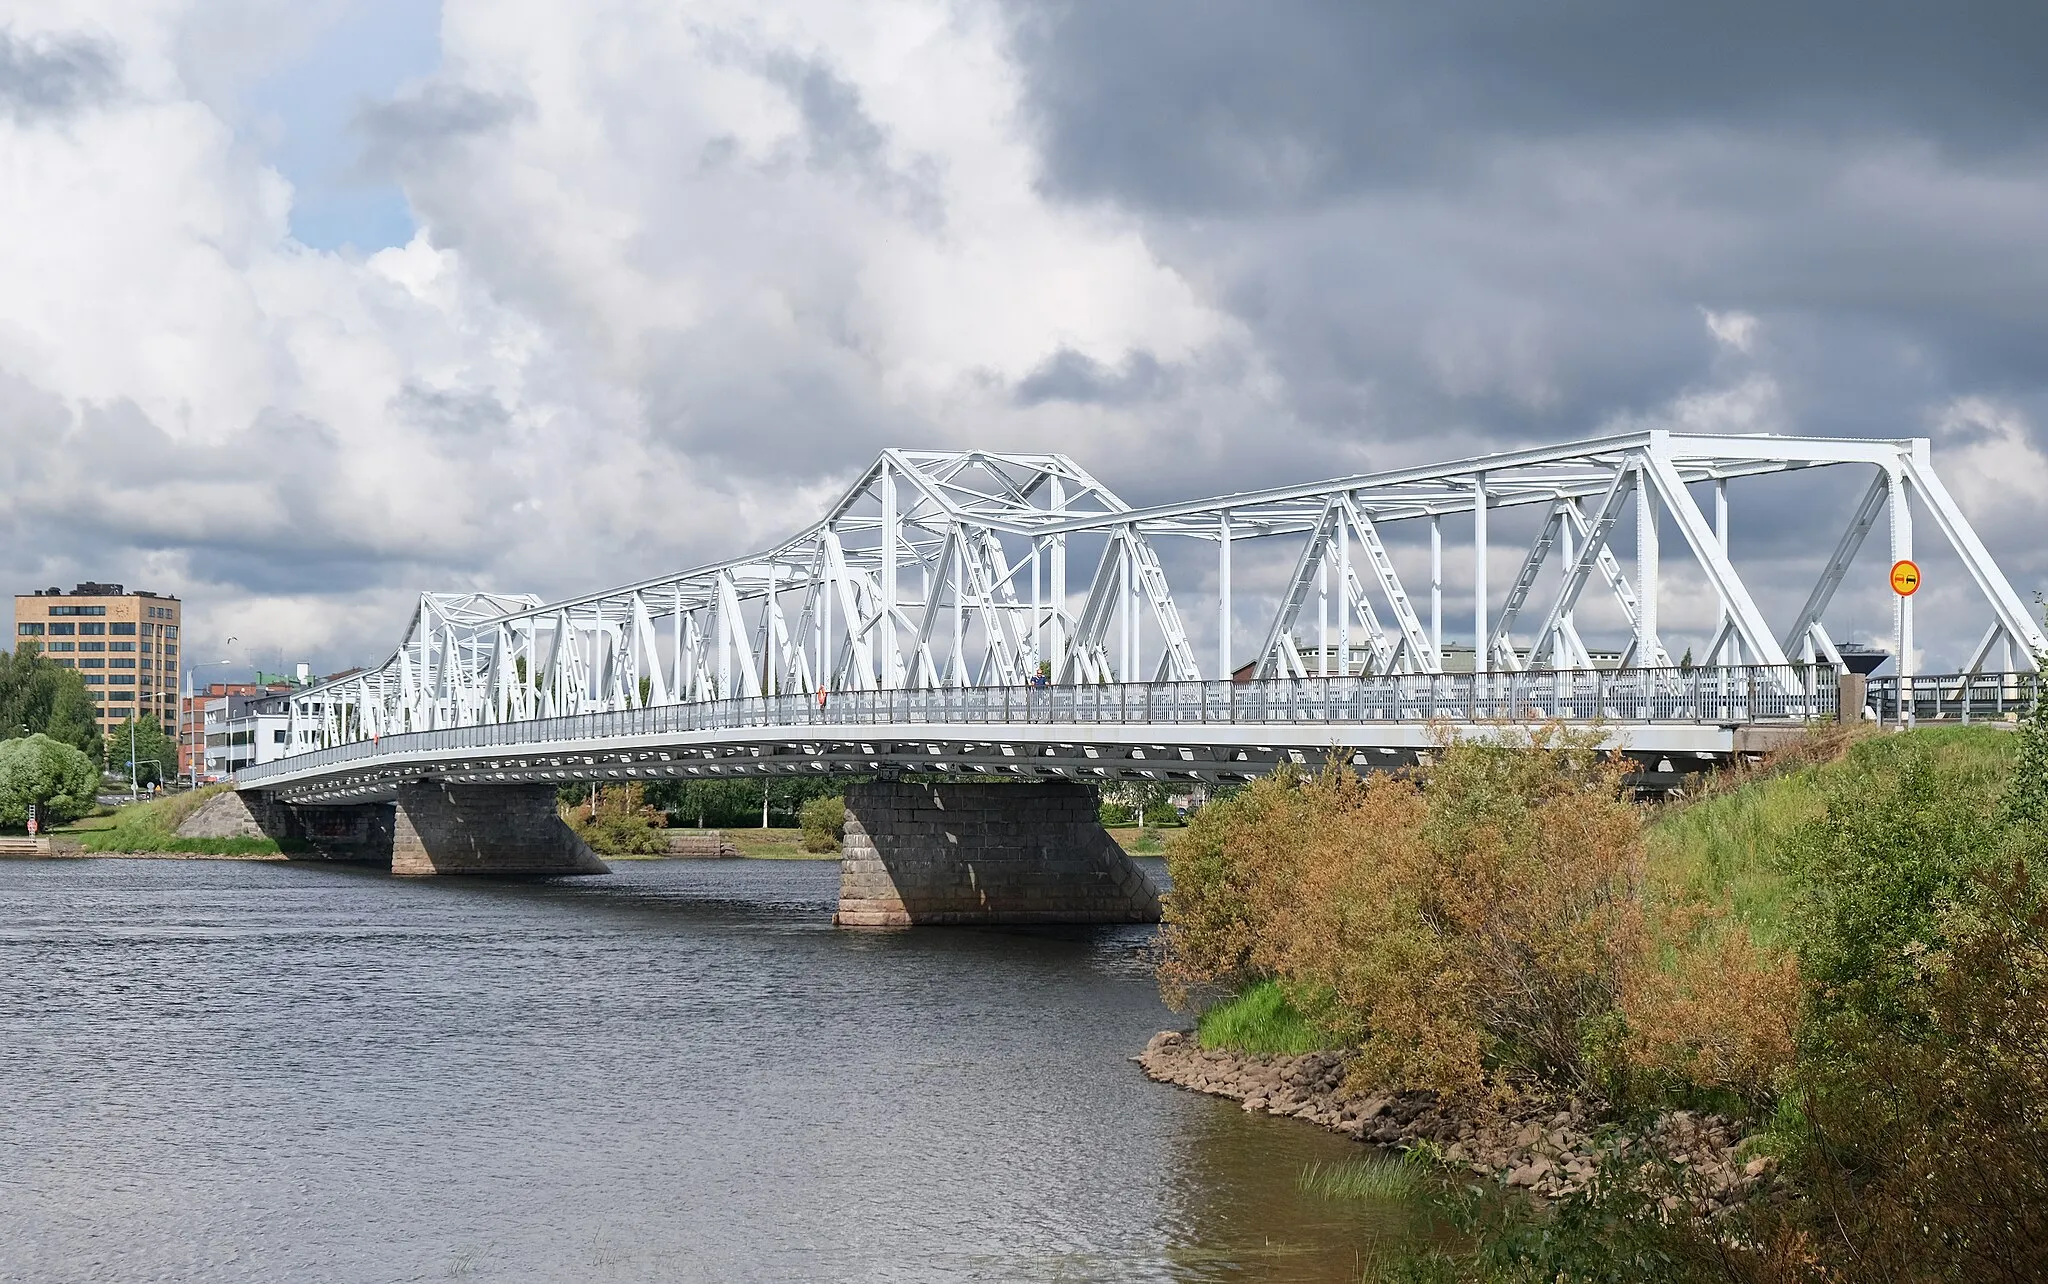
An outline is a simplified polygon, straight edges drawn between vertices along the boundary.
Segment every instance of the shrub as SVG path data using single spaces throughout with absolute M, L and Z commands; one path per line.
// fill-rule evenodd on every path
M 1572 1087 L 1590 1078 L 1582 1048 L 1586 1023 L 1614 1009 L 1627 971 L 1642 953 L 1639 817 L 1623 792 L 1621 763 L 1552 728 L 1498 742 L 1446 742 L 1415 779 L 1359 775 L 1336 763 L 1314 776 L 1284 769 L 1201 811 L 1168 858 L 1174 888 L 1167 898 L 1161 983 L 1171 1002 L 1213 985 L 1239 988 L 1261 977 L 1279 978 L 1310 1022 L 1361 1049 L 1354 1073 L 1386 1084 L 1468 1094 L 1520 1072 Z
M 1993 772 L 1973 760 L 1944 754 L 1939 740 L 1892 735 L 1863 741 L 1850 752 L 1851 771 L 1823 779 L 1825 815 L 1798 828 L 1783 848 L 1781 863 L 1791 886 L 1786 925 L 1809 987 L 1809 1007 L 1818 1014 L 1851 1008 L 1895 1012 L 1901 986 L 1917 978 L 1920 953 L 1938 946 L 1942 914 L 1995 858 L 2003 838 L 1995 819 L 2001 782 Z
M 1163 803 L 1155 803 L 1144 810 L 1142 819 L 1145 825 L 1156 827 L 1174 826 L 1180 823 L 1180 815 L 1173 806 Z
M 642 786 L 636 783 L 599 787 L 593 800 L 573 809 L 568 818 L 570 825 L 593 851 L 605 855 L 661 854 L 667 850 L 666 817 L 662 811 L 645 803 Z
M 1906 1280 L 2035 1280 L 2048 1278 L 2048 910 L 2024 865 L 1980 877 L 1971 895 L 1952 900 L 1941 925 L 1945 949 L 1912 952 L 1915 965 L 1886 1012 L 1850 1007 L 1822 1018 L 1825 1054 L 1815 1057 L 1801 1080 L 1799 1101 L 1805 1129 L 1796 1170 L 1812 1197 L 1811 1216 L 1777 1228 L 1779 1235 L 1810 1237 L 1839 1267 L 1863 1270 L 1867 1277 Z
M 802 844 L 806 851 L 818 853 L 839 851 L 843 842 L 846 814 L 845 802 L 843 796 L 829 796 L 811 799 L 801 808 Z
M 1098 822 L 1107 827 L 1127 827 L 1137 823 L 1137 813 L 1132 807 L 1118 803 L 1102 803 L 1098 809 Z
M 30 805 L 37 804 L 42 822 L 65 822 L 88 814 L 96 807 L 100 773 L 96 765 L 84 752 L 39 733 L 0 742 L 0 825 L 25 826 Z
M 1627 972 L 1621 997 L 1620 1066 L 1607 1066 L 1610 1095 L 1628 1095 L 1627 1076 L 1642 1076 L 1652 1095 L 1686 1095 L 1690 1089 L 1733 1092 L 1757 1112 L 1767 1112 L 1795 1053 L 1800 1004 L 1800 973 L 1791 953 L 1759 946 L 1747 926 L 1713 910 L 1687 904 L 1660 915 L 1657 934 L 1665 944 Z

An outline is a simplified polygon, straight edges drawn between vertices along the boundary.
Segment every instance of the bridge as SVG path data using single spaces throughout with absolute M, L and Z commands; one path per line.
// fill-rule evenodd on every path
M 1886 519 L 1889 563 L 1913 557 L 1916 506 L 1955 555 L 1986 609 L 1985 629 L 1959 673 L 1923 688 L 1914 672 L 1913 598 L 1893 597 L 1891 704 L 1910 714 L 1917 690 L 1971 709 L 2020 707 L 2048 641 L 1941 482 L 1927 441 L 1641 433 L 1134 509 L 1065 455 L 887 450 L 814 526 L 756 554 L 562 601 L 489 593 L 423 594 L 399 645 L 382 665 L 291 694 L 289 755 L 239 773 L 236 785 L 274 827 L 396 808 L 394 870 L 586 869 L 597 863 L 551 837 L 525 854 L 498 815 L 547 831 L 558 783 L 856 772 L 884 777 L 850 801 L 848 876 L 901 814 L 981 808 L 984 847 L 1048 850 L 1025 799 L 1073 811 L 1078 785 L 1123 780 L 1227 782 L 1341 753 L 1363 767 L 1410 763 L 1439 737 L 1540 720 L 1587 725 L 1649 769 L 1682 770 L 1759 748 L 1811 720 L 1860 715 L 1866 698 L 1825 619 L 1874 526 Z M 1786 473 L 1834 468 L 1865 481 L 1801 607 L 1772 624 L 1730 558 L 1731 491 Z M 997 914 L 956 833 L 910 877 L 900 862 L 868 879 L 878 921 L 938 920 L 953 912 L 903 910 L 905 881 L 979 879 L 956 919 Z M 1058 844 L 1091 852 L 1080 882 L 1128 884 L 1090 812 L 1063 819 Z M 1673 660 L 1661 609 L 1670 591 L 1710 604 L 1697 662 Z M 1445 519 L 1462 540 L 1462 602 L 1473 646 L 1446 643 Z M 1043 782 L 1038 792 L 903 784 L 903 773 L 973 782 Z M 1039 879 L 1027 915 L 1088 916 Z M 1518 569 L 1495 590 L 1490 557 L 1515 531 Z M 1111 918 L 1145 910 L 1149 894 L 1129 888 L 1106 898 Z M 1189 621 L 1211 633 L 1199 653 Z

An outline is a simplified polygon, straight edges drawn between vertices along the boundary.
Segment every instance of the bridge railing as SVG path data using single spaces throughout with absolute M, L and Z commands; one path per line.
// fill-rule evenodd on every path
M 1959 723 L 2008 721 L 2032 709 L 2040 693 L 2041 675 L 2034 673 L 1992 673 L 1972 675 L 1915 675 L 1902 680 L 1896 676 L 1870 678 L 1866 716 L 1890 725 L 1905 722 L 1944 722 Z
M 1823 666 L 1738 666 L 1690 669 L 1338 677 L 1226 682 L 1167 682 L 1071 687 L 982 687 L 792 695 L 691 703 L 413 732 L 311 750 L 239 772 L 243 784 L 391 755 L 723 731 L 779 729 L 801 736 L 807 728 L 886 726 L 912 734 L 921 726 L 1079 725 L 1324 725 L 1418 723 L 1439 720 L 1467 723 L 1590 722 L 1732 724 L 1833 719 L 1839 690 L 1834 669 Z

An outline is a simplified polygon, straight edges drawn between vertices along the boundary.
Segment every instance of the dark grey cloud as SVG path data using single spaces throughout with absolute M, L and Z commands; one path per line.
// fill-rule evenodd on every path
M 769 56 L 765 68 L 768 79 L 786 91 L 800 112 L 814 165 L 828 166 L 846 161 L 861 166 L 878 165 L 887 139 L 883 130 L 864 108 L 858 88 L 818 60 L 807 59 L 785 52 Z
M 1970 153 L 2038 146 L 2048 134 L 2048 78 L 2041 75 L 2041 51 L 2048 46 L 2048 8 L 2025 0 L 1923 6 L 1836 0 L 1790 5 L 1754 0 L 1649 7 L 1620 0 L 1571 0 L 1534 6 L 1503 0 L 1453 0 L 1425 5 L 1294 0 L 1247 6 L 1136 0 L 1130 3 L 1021 6 L 1017 45 L 1031 73 L 1030 95 L 1045 127 L 1048 184 L 1057 189 L 1195 211 L 1289 203 L 1299 198 L 1421 180 L 1469 164 L 1476 145 L 1587 132 L 1626 133 L 1716 123 L 1836 133 L 1899 132 Z
M 534 110 L 525 98 L 481 92 L 458 84 L 430 81 L 383 101 L 364 106 L 357 114 L 352 126 L 364 141 L 363 165 L 369 172 L 400 175 L 432 162 L 463 140 L 501 130 Z
M 67 115 L 110 94 L 119 80 L 114 57 L 104 45 L 88 39 L 40 40 L 21 39 L 8 30 L 0 30 L 0 110 L 23 122 Z
M 1935 438 L 1937 456 L 1982 467 L 1986 448 L 2048 450 L 2048 78 L 2048 6 L 2028 2 L 1932 7 L 1835 1 L 1644 7 L 1611 0 L 1203 4 L 1015 4 L 1013 41 L 1041 154 L 1040 189 L 1052 199 L 1119 210 L 1139 220 L 1156 251 L 1244 327 L 1277 405 L 1248 404 L 1221 426 L 1234 484 L 1249 485 L 1578 437 L 1621 424 Z M 1822 478 L 1757 485 L 1739 524 L 1735 552 L 1766 599 L 1796 599 L 1862 481 Z M 1978 514 L 1984 534 L 2023 592 L 2048 583 L 2048 560 L 2012 506 Z M 1114 372 L 1061 352 L 1018 388 L 1019 400 L 1101 402 Z M 1193 448 L 1135 487 L 1184 488 L 1216 473 L 1218 456 Z M 1188 398 L 1216 402 L 1224 381 L 1199 361 L 1177 372 Z M 1964 398 L 1987 398 L 2011 416 L 1996 427 L 1948 413 Z M 1756 318 L 1742 345 L 1716 339 L 1708 313 Z
M 1063 347 L 1018 383 L 1014 395 L 1019 406 L 1032 406 L 1055 401 L 1115 406 L 1155 400 L 1177 389 L 1177 374 L 1160 363 L 1154 355 L 1144 352 L 1132 352 L 1116 369 L 1072 349 Z

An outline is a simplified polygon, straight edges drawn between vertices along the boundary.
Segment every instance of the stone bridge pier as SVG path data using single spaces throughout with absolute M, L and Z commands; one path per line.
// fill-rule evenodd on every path
M 1156 922 L 1160 917 L 1160 892 L 1099 824 L 1095 791 L 1076 783 L 922 784 L 887 780 L 853 785 L 847 791 L 840 902 L 834 923 L 849 927 L 960 924 L 1103 923 Z
M 298 805 L 280 801 L 258 790 L 223 795 L 193 815 L 210 836 L 259 835 L 308 842 L 320 858 L 388 865 L 394 875 L 450 874 L 553 875 L 608 874 L 610 869 L 559 817 L 554 786 L 542 783 L 473 785 L 422 781 L 399 784 L 395 802 L 346 805 Z

